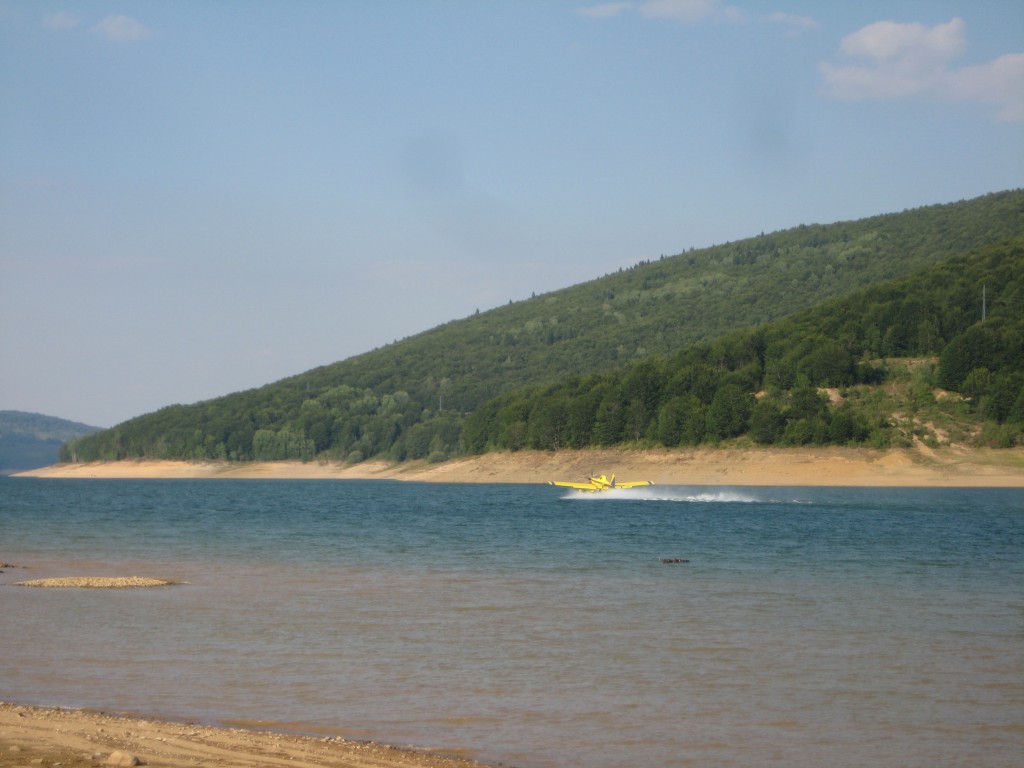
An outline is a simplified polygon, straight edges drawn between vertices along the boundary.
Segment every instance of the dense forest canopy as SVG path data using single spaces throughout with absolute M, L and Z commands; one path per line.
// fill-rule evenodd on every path
M 192 405 L 171 406 L 67 445 L 64 460 L 116 459 L 138 457 L 245 460 L 330 458 L 356 461 L 383 454 L 395 459 L 436 458 L 491 448 L 558 447 L 640 441 L 670 445 L 730 439 L 743 434 L 765 443 L 885 441 L 891 439 L 891 426 L 882 413 L 870 413 L 848 397 L 837 407 L 822 400 L 817 388 L 877 385 L 888 373 L 879 358 L 939 355 L 934 376 L 943 388 L 973 393 L 965 408 L 1005 426 L 1016 424 L 1017 403 L 1009 394 L 1024 364 L 1008 350 L 1020 337 L 1021 239 L 1024 235 L 1024 191 L 1017 191 L 839 224 L 805 226 L 639 264 L 612 275 L 453 322 L 377 350 L 256 389 Z M 991 291 L 986 321 L 978 328 L 982 287 Z M 1000 440 L 1014 441 L 1012 425 Z
M 869 444 L 880 448 L 911 437 L 920 429 L 913 424 L 901 431 L 892 409 L 897 401 L 911 411 L 947 412 L 944 421 L 974 415 L 992 423 L 988 439 L 999 446 L 1018 442 L 1024 428 L 1024 238 L 1014 238 L 950 260 L 908 278 L 875 286 L 766 326 L 738 332 L 707 344 L 690 347 L 670 357 L 654 356 L 616 370 L 508 393 L 483 404 L 467 418 L 462 437 L 467 451 L 576 448 L 643 442 L 671 447 L 717 442 L 744 436 L 762 445 Z M 905 358 L 932 360 L 898 399 L 892 368 L 908 369 Z M 878 393 L 882 383 L 889 383 L 889 392 Z M 983 294 L 993 294 L 983 310 Z

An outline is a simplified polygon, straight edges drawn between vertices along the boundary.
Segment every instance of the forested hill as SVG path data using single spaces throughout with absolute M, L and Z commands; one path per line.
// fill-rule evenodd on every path
M 685 349 L 670 357 L 655 356 L 615 370 L 509 392 L 479 406 L 465 421 L 461 440 L 466 451 L 578 448 L 632 444 L 679 446 L 742 439 L 765 445 L 867 444 L 878 449 L 920 440 L 933 445 L 961 443 L 1007 447 L 1024 443 L 1024 236 L 983 247 L 902 279 L 879 284 L 770 324 L 733 333 L 715 341 Z
M 96 432 L 99 428 L 50 416 L 19 411 L 7 410 L 0 412 L 0 476 L 52 464 L 58 459 L 58 451 L 63 443 L 85 434 Z
M 657 355 L 670 355 L 696 344 L 768 322 L 877 283 L 901 277 L 994 242 L 1024 235 L 1024 190 L 1014 190 L 961 202 L 829 225 L 811 225 L 646 262 L 599 279 L 455 321 L 394 344 L 263 387 L 188 406 L 171 406 L 74 443 L 77 459 L 139 457 L 256 459 L 325 457 L 355 460 L 385 453 L 397 459 L 458 452 L 463 421 L 480 404 L 504 392 L 594 372 L 611 370 Z M 895 354 L 882 345 L 881 354 Z

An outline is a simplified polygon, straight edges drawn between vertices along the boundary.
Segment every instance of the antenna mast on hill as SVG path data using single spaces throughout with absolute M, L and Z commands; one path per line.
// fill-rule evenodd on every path
M 987 286 L 983 284 L 983 291 L 982 322 L 986 321 L 987 309 L 987 299 L 986 292 Z

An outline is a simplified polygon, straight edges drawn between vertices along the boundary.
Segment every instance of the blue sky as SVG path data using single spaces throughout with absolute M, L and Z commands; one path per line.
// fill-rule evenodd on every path
M 194 402 L 263 384 L 381 346 L 455 318 L 584 281 L 643 260 L 812 222 L 824 223 L 952 201 L 1024 185 L 1024 4 L 1010 0 L 863 0 L 855 2 L 668 0 L 599 3 L 525 0 L 292 1 L 0 0 L 0 409 L 36 411 L 105 427 L 172 403 Z

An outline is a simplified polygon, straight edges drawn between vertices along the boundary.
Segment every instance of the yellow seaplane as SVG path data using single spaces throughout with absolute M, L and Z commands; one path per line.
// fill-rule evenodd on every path
M 549 485 L 571 488 L 584 492 L 601 492 L 622 489 L 627 489 L 653 485 L 652 481 L 632 481 L 624 482 L 616 481 L 614 473 L 610 477 L 603 475 L 589 477 L 587 482 L 583 483 L 562 481 L 549 481 Z

